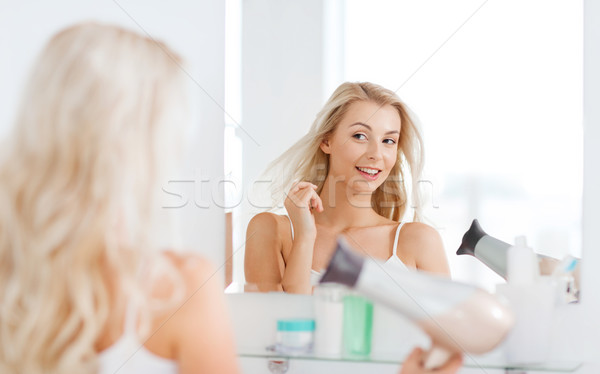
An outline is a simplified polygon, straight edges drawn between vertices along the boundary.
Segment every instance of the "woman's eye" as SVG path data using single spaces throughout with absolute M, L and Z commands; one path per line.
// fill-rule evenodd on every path
M 354 133 L 353 137 L 359 140 L 366 140 L 366 138 L 365 134 L 359 133 L 355 134 Z
M 389 144 L 396 144 L 396 141 L 393 139 L 386 139 L 385 138 L 384 143 Z

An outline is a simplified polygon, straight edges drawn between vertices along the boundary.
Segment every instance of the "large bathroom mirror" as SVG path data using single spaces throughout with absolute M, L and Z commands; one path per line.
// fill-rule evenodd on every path
M 582 140 L 583 2 L 562 0 L 548 2 L 541 0 L 489 2 L 481 0 L 373 1 L 341 0 L 282 2 L 271 0 L 227 0 L 225 169 L 231 189 L 226 185 L 228 230 L 229 291 L 243 291 L 244 246 L 246 227 L 252 215 L 270 208 L 254 195 L 261 173 L 270 162 L 300 138 L 308 129 L 327 97 L 344 81 L 372 81 L 397 92 L 401 99 L 417 114 L 424 136 L 426 158 L 423 179 L 427 222 L 441 232 L 453 278 L 491 289 L 503 280 L 476 259 L 454 254 L 474 217 L 490 235 L 511 243 L 517 235 L 524 235 L 536 252 L 561 259 L 568 255 L 581 257 Z

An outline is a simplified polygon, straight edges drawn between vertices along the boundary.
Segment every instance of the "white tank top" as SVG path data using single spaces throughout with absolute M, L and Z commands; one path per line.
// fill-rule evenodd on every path
M 149 351 L 138 338 L 136 330 L 137 322 L 137 309 L 134 303 L 130 301 L 126 311 L 124 332 L 120 339 L 116 341 L 113 345 L 99 353 L 99 374 L 174 374 L 178 373 L 178 367 L 176 361 L 161 357 Z
M 393 244 L 392 254 L 386 261 L 383 265 L 385 268 L 392 269 L 401 269 L 408 270 L 407 266 L 405 265 L 397 255 L 397 247 L 399 234 L 404 223 L 402 222 L 397 227 Z M 314 286 L 318 285 L 319 281 L 322 276 L 322 271 L 311 269 L 310 280 L 311 285 Z M 294 232 L 293 225 L 289 216 L 286 216 L 290 222 L 290 226 L 291 230 L 292 240 L 294 239 Z

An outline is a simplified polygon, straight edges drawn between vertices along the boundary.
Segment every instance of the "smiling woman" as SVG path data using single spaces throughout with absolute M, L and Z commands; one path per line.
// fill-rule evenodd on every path
M 449 275 L 449 269 L 440 237 L 434 229 L 420 222 L 402 223 L 408 204 L 408 179 L 412 180 L 413 202 L 415 208 L 414 221 L 418 221 L 420 209 L 414 184 L 418 181 L 422 166 L 422 142 L 419 131 L 406 107 L 392 91 L 371 83 L 344 83 L 335 91 L 317 117 L 308 133 L 267 168 L 268 172 L 278 176 L 273 189 L 276 195 L 286 191 L 285 206 L 288 216 L 277 215 L 269 212 L 259 214 L 250 221 L 247 231 L 245 266 L 247 289 L 260 291 L 281 290 L 294 293 L 310 293 L 320 272 L 329 262 L 337 235 L 343 235 L 357 248 L 371 257 L 386 261 L 386 266 L 410 267 Z

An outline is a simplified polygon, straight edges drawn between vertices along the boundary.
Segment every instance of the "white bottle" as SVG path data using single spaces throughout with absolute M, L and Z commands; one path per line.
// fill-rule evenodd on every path
M 519 236 L 515 238 L 515 245 L 509 248 L 507 254 L 507 282 L 512 285 L 517 286 L 531 286 L 539 280 L 539 268 L 536 255 L 531 248 L 527 246 L 526 239 L 524 236 Z
M 342 352 L 343 316 L 344 316 L 343 301 L 343 297 L 346 292 L 345 287 L 339 285 L 329 284 L 322 284 L 315 288 L 313 293 L 316 325 L 314 352 L 319 357 L 340 357 Z
M 539 268 L 536 255 L 531 248 L 527 246 L 525 238 L 521 236 L 516 238 L 515 245 L 508 249 L 507 258 L 507 284 L 501 284 L 497 286 L 497 292 L 503 295 L 507 298 L 516 317 L 516 322 L 512 330 L 509 334 L 504 344 L 507 362 L 514 364 L 538 364 L 547 361 L 551 340 L 552 322 L 556 293 L 554 284 L 549 277 L 540 277 Z

